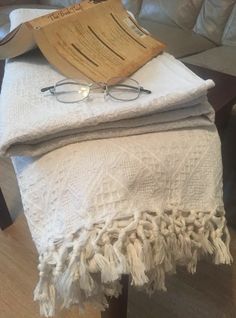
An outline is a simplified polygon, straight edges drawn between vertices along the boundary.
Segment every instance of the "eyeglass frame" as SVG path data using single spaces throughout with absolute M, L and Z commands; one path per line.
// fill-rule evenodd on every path
M 69 79 L 65 78 L 55 83 L 55 85 L 49 86 L 41 89 L 41 93 L 42 92 L 50 91 L 51 94 L 55 96 L 58 102 L 71 104 L 74 103 L 78 103 L 83 101 L 89 97 L 91 89 L 95 89 L 99 88 L 103 89 L 103 94 L 104 92 L 105 96 L 110 96 L 113 100 L 124 101 L 132 101 L 138 99 L 141 93 L 151 94 L 150 90 L 146 89 L 139 85 L 138 81 L 132 78 L 123 78 L 125 79 L 129 79 L 133 81 L 137 84 L 137 87 L 130 85 L 117 83 L 115 84 L 108 84 L 100 82 L 88 83 L 84 83 L 71 79 Z M 73 101 L 63 101 L 59 100 L 56 96 L 56 87 L 59 86 L 65 85 L 66 84 L 77 84 L 89 88 L 87 96 L 79 100 Z M 116 98 L 109 94 L 109 87 L 113 87 L 115 86 L 119 86 L 131 88 L 135 90 L 138 90 L 138 94 L 135 98 L 124 100 L 126 99 Z M 68 80 L 68 82 L 64 83 L 62 83 L 66 80 Z M 70 80 L 74 82 L 69 82 Z

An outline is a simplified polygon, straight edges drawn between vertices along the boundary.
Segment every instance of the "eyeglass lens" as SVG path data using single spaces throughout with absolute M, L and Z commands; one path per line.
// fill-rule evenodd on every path
M 85 83 L 80 83 L 73 80 L 65 79 L 60 81 L 55 85 L 55 89 L 54 94 L 59 102 L 68 103 L 73 103 L 81 101 L 87 98 L 90 93 L 91 86 Z M 138 98 L 140 94 L 140 88 L 139 83 L 135 80 L 131 78 L 114 78 L 109 80 L 106 86 L 106 93 L 112 98 L 116 100 L 125 101 L 130 101 L 134 100 Z M 96 88 L 95 85 L 92 89 Z
M 124 101 L 129 101 L 134 100 L 138 98 L 140 94 L 140 87 L 138 83 L 133 79 L 128 78 L 124 79 L 121 79 L 118 83 L 114 84 L 113 85 L 114 79 L 111 79 L 107 84 L 107 94 L 113 98 L 114 99 Z
M 76 82 L 69 80 L 62 80 L 55 85 L 55 94 L 58 101 L 65 103 L 72 103 L 76 102 L 81 101 L 88 97 L 90 89 L 90 87 L 86 84 Z

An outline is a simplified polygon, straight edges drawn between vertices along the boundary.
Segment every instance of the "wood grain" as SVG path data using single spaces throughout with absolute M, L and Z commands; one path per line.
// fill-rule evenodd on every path
M 20 318 L 40 318 L 38 304 L 33 302 L 33 291 L 38 279 L 37 266 L 37 254 L 30 235 L 24 216 L 22 214 L 11 227 L 0 233 L 0 318 L 11 318 L 15 317 Z M 77 306 L 70 311 L 64 311 L 54 316 L 57 318 L 80 318 L 79 312 Z M 84 317 L 89 318 L 100 318 L 100 313 L 91 308 L 88 307 Z
M 2 230 L 6 228 L 7 227 L 12 224 L 12 220 L 8 210 L 7 203 L 6 205 L 5 199 L 1 190 L 1 187 L 0 190 L 0 227 Z M 0 91 L 1 93 L 1 88 L 3 75 L 4 71 L 4 61 L 0 61 Z

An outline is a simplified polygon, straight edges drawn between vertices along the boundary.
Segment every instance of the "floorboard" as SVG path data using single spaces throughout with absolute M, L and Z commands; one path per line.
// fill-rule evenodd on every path
M 236 318 L 236 267 L 235 263 L 231 266 L 215 266 L 208 262 L 204 262 L 199 265 L 197 274 L 193 275 L 188 274 L 183 270 L 179 270 L 178 274 L 169 278 L 167 283 L 168 293 L 159 292 L 150 297 L 143 293 L 131 288 L 129 292 L 128 313 L 128 318 Z M 39 318 L 38 305 L 33 302 L 33 290 L 37 281 L 37 256 L 23 213 L 16 220 L 14 224 L 6 230 L 0 233 L 0 318 Z M 100 314 L 95 310 L 88 307 L 84 316 L 80 316 L 77 307 L 70 311 L 65 311 L 57 315 L 56 318 L 100 318 Z M 231 244 L 231 252 L 236 259 L 236 230 L 231 230 L 232 241 Z
M 0 312 L 0 318 L 40 318 L 38 306 L 33 300 L 33 290 L 38 280 L 37 267 L 37 254 L 31 239 L 29 231 L 24 217 L 22 214 L 15 222 L 15 223 L 6 230 L 2 232 L 0 230 Z M 78 308 L 74 308 L 70 311 L 65 311 L 57 315 L 56 318 L 80 318 Z M 85 316 L 81 317 L 92 318 L 100 318 L 100 314 L 91 308 L 87 308 Z

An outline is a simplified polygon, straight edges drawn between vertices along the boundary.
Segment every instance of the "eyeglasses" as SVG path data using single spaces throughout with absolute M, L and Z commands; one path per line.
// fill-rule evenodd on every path
M 79 82 L 79 81 L 68 79 L 64 79 L 58 82 L 53 86 L 46 87 L 41 89 L 41 92 L 49 91 L 53 95 L 54 95 L 59 102 L 66 103 L 75 103 L 80 102 L 88 98 L 92 90 L 102 90 L 106 96 L 108 96 L 115 100 L 122 101 L 129 101 L 136 100 L 140 95 L 142 93 L 150 94 L 152 91 L 142 88 L 137 81 L 131 78 L 114 78 L 109 80 L 107 84 L 101 83 L 91 83 L 91 84 Z

